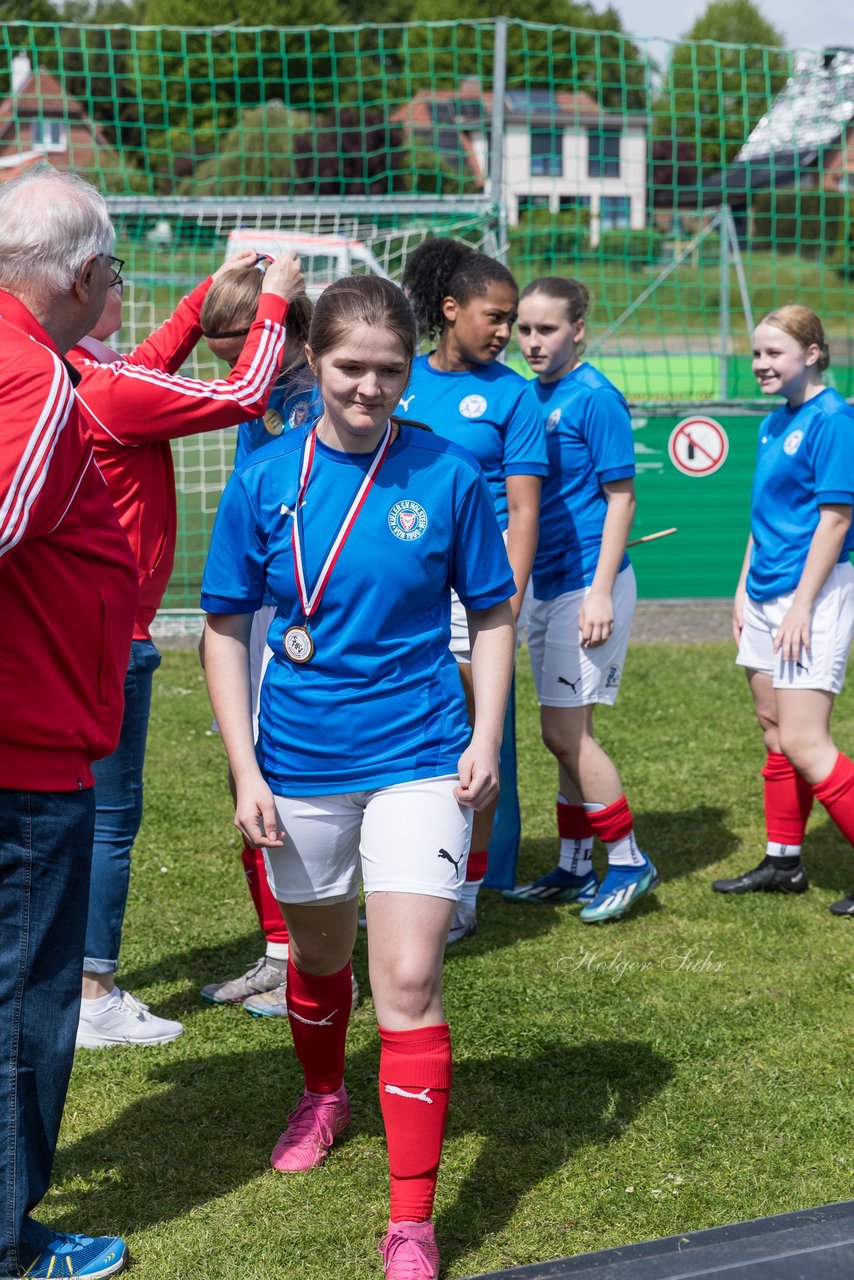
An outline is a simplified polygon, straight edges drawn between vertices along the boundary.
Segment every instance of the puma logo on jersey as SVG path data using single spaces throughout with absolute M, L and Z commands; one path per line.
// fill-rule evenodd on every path
M 338 1011 L 334 1010 L 325 1018 L 318 1020 L 311 1020 L 304 1017 L 289 1008 L 288 1011 L 290 1017 L 295 1019 L 306 1025 L 313 1026 L 331 1026 L 333 1018 Z
M 574 695 L 576 691 L 576 687 L 580 680 L 571 681 L 559 675 L 557 678 L 557 682 L 568 686 L 572 689 Z
M 399 402 L 405 412 L 409 412 L 409 407 L 415 397 L 416 393 L 412 393 L 407 397 L 401 396 Z
M 454 867 L 458 878 L 459 877 L 460 871 L 460 864 L 463 860 L 464 854 L 461 854 L 458 859 L 454 859 L 448 851 L 442 848 L 437 855 L 439 859 L 444 859 L 451 863 Z
M 425 1087 L 420 1093 L 415 1093 L 409 1092 L 397 1086 L 388 1084 L 383 1088 L 386 1093 L 424 1102 L 430 1105 L 433 1105 L 433 1099 L 428 1096 L 429 1091 L 429 1087 Z

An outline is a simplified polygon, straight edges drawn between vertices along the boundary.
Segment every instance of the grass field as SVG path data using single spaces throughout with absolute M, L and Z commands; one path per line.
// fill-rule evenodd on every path
M 821 811 L 812 818 L 807 848 L 812 890 L 801 898 L 722 899 L 708 890 L 712 877 L 754 864 L 763 844 L 760 741 L 729 645 L 634 647 L 618 711 L 601 713 L 601 737 L 620 764 L 642 843 L 662 870 L 662 887 L 620 923 L 583 927 L 572 907 L 512 907 L 490 892 L 482 896 L 479 933 L 448 956 L 445 993 L 457 1065 L 437 1206 L 437 1228 L 448 1278 L 844 1199 L 851 1195 L 850 1017 L 852 924 L 829 916 L 826 905 L 854 886 L 854 858 Z M 215 737 L 195 654 L 170 651 L 156 677 L 144 824 L 137 848 L 120 977 L 123 985 L 187 1027 L 183 1038 L 159 1049 L 81 1052 L 76 1060 L 53 1187 L 40 1215 L 62 1229 L 119 1232 L 130 1240 L 137 1280 L 171 1280 L 203 1275 L 222 1280 L 358 1280 L 382 1274 L 374 1249 L 387 1213 L 384 1147 L 376 1089 L 378 1050 L 362 935 L 353 961 L 366 998 L 350 1028 L 348 1075 L 356 1122 L 322 1170 L 291 1178 L 270 1171 L 266 1159 L 302 1086 L 286 1026 L 200 1003 L 197 990 L 211 979 L 234 975 L 260 953 L 259 937 L 244 883 L 225 784 L 221 743 Z M 538 739 L 529 673 L 523 660 L 519 673 L 519 746 L 524 832 L 520 876 L 533 875 L 554 863 L 554 770 Z M 843 694 L 835 718 L 840 746 L 854 746 L 854 702 Z

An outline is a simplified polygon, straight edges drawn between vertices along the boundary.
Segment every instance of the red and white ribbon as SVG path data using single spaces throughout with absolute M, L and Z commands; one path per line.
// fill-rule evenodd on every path
M 292 545 L 297 589 L 305 617 L 309 619 L 317 609 L 337 560 L 363 506 L 389 451 L 392 437 L 392 424 L 389 419 L 382 442 L 357 491 L 331 546 L 313 588 L 309 592 L 305 573 L 304 554 L 299 513 L 307 491 L 315 455 L 316 426 L 309 434 L 304 445 L 296 512 L 292 521 Z

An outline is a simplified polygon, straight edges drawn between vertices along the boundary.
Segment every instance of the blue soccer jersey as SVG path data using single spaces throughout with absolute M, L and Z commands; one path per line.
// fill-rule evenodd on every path
M 796 590 L 819 519 L 821 503 L 854 505 L 854 411 L 836 391 L 828 387 L 796 409 L 783 404 L 762 421 L 759 431 L 758 455 L 752 493 L 751 520 L 753 546 L 746 590 L 751 599 L 762 601 Z M 838 561 L 845 561 L 854 547 L 854 529 L 849 530 Z
M 211 613 L 255 612 L 269 588 L 278 609 L 267 638 L 273 653 L 261 692 L 258 762 L 275 793 L 289 795 L 317 795 L 368 789 L 454 772 L 471 735 L 457 664 L 448 649 L 451 587 L 469 608 L 483 610 L 512 597 L 515 587 L 486 483 L 472 459 L 453 444 L 422 430 L 403 424 L 336 562 L 318 610 L 309 623 L 316 653 L 304 666 L 291 662 L 282 649 L 287 628 L 305 622 L 296 587 L 291 531 L 306 429 L 293 431 L 251 457 L 229 481 L 218 509 L 203 583 L 201 607 Z M 309 591 L 374 455 L 344 453 L 318 442 L 301 515 Z
M 277 380 L 269 398 L 267 415 L 243 422 L 239 425 L 234 463 L 236 469 L 251 453 L 286 431 L 305 424 L 313 418 L 318 396 L 316 385 L 304 364 L 294 369 L 289 370 Z
M 508 511 L 505 479 L 511 475 L 546 476 L 548 470 L 543 425 L 525 378 L 501 363 L 483 365 L 472 371 L 445 372 L 432 368 L 426 354 L 414 360 L 410 382 L 395 414 L 426 423 L 438 434 L 467 449 L 479 462 L 487 481 L 501 529 L 507 529 Z
M 553 599 L 562 594 L 591 586 L 597 566 L 607 507 L 603 484 L 635 476 L 633 436 L 628 406 L 620 391 L 600 372 L 585 361 L 556 382 L 544 384 L 537 378 L 532 385 L 544 419 L 549 463 L 549 471 L 542 490 L 539 542 L 532 573 L 534 596 L 541 600 Z M 621 570 L 630 564 L 625 555 Z

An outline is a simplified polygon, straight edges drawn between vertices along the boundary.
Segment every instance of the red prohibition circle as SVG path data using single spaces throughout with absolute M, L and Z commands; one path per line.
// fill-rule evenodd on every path
M 721 424 L 715 420 L 704 416 L 692 416 L 682 420 L 673 428 L 668 443 L 668 451 L 671 462 L 683 474 L 694 477 L 703 477 L 713 474 L 723 465 L 728 454 L 729 444 L 727 433 Z

